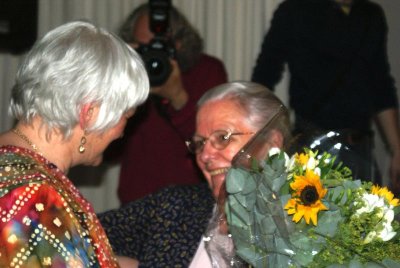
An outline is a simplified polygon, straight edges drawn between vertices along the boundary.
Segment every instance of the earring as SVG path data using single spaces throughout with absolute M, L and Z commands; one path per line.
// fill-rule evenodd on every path
M 81 154 L 85 152 L 86 148 L 84 146 L 86 143 L 86 137 L 84 136 L 82 136 L 79 147 L 78 148 L 79 153 L 81 153 Z

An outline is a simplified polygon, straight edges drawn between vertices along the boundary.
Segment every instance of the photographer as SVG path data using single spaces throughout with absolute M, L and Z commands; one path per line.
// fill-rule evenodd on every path
M 166 31 L 161 37 L 172 45 L 174 52 L 169 61 L 171 70 L 164 83 L 155 86 L 152 82 L 151 96 L 145 104 L 138 109 L 136 118 L 130 121 L 125 131 L 124 139 L 113 145 L 107 153 L 107 158 L 113 160 L 120 159 L 121 167 L 118 194 L 121 204 L 137 199 L 171 184 L 194 184 L 202 182 L 202 176 L 195 163 L 192 155 L 188 154 L 184 141 L 193 135 L 195 126 L 196 102 L 204 92 L 213 87 L 227 81 L 227 75 L 223 63 L 219 60 L 202 52 L 202 41 L 200 36 L 183 15 L 175 7 L 169 6 L 167 12 L 168 26 Z M 154 19 L 152 16 L 150 4 L 144 4 L 135 9 L 121 27 L 120 36 L 128 43 L 140 52 L 139 48 L 152 43 L 157 36 L 150 26 Z M 149 72 L 150 80 L 152 80 L 152 76 Z

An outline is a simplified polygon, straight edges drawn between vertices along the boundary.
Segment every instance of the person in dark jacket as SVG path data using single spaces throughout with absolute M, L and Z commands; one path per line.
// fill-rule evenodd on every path
M 388 143 L 392 157 L 390 173 L 393 187 L 399 187 L 400 161 L 400 136 L 398 114 L 398 99 L 393 78 L 391 77 L 386 48 L 387 34 L 388 30 L 383 9 L 378 5 L 368 0 L 285 0 L 275 11 L 270 28 L 265 36 L 251 79 L 272 89 L 280 79 L 287 62 L 290 74 L 289 101 L 295 115 L 294 133 L 305 133 L 317 130 L 326 132 L 332 130 L 340 134 L 339 142 L 351 151 L 356 151 L 361 159 L 355 162 L 357 155 L 353 153 L 347 160 L 355 163 L 344 162 L 354 170 L 354 177 L 371 178 L 376 174 L 371 173 L 372 162 L 371 157 L 371 120 L 376 119 Z

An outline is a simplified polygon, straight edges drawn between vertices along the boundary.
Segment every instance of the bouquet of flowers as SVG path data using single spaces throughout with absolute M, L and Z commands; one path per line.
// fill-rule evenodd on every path
M 230 169 L 226 179 L 226 190 L 228 195 L 225 205 L 226 215 L 230 233 L 233 239 L 237 255 L 253 267 L 400 267 L 399 223 L 394 219 L 399 210 L 399 200 L 385 187 L 380 187 L 367 182 L 352 179 L 351 170 L 340 163 L 335 163 L 335 157 L 325 152 L 320 154 L 306 147 L 302 153 L 296 153 L 290 157 L 278 148 L 271 148 L 266 160 L 254 162 L 246 168 L 238 166 Z

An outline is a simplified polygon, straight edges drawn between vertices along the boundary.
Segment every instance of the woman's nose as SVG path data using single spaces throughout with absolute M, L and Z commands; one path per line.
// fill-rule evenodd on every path
M 206 141 L 201 152 L 199 153 L 199 157 L 201 161 L 205 163 L 209 162 L 209 160 L 214 158 L 218 150 L 215 148 L 214 147 L 209 140 L 207 141 Z

